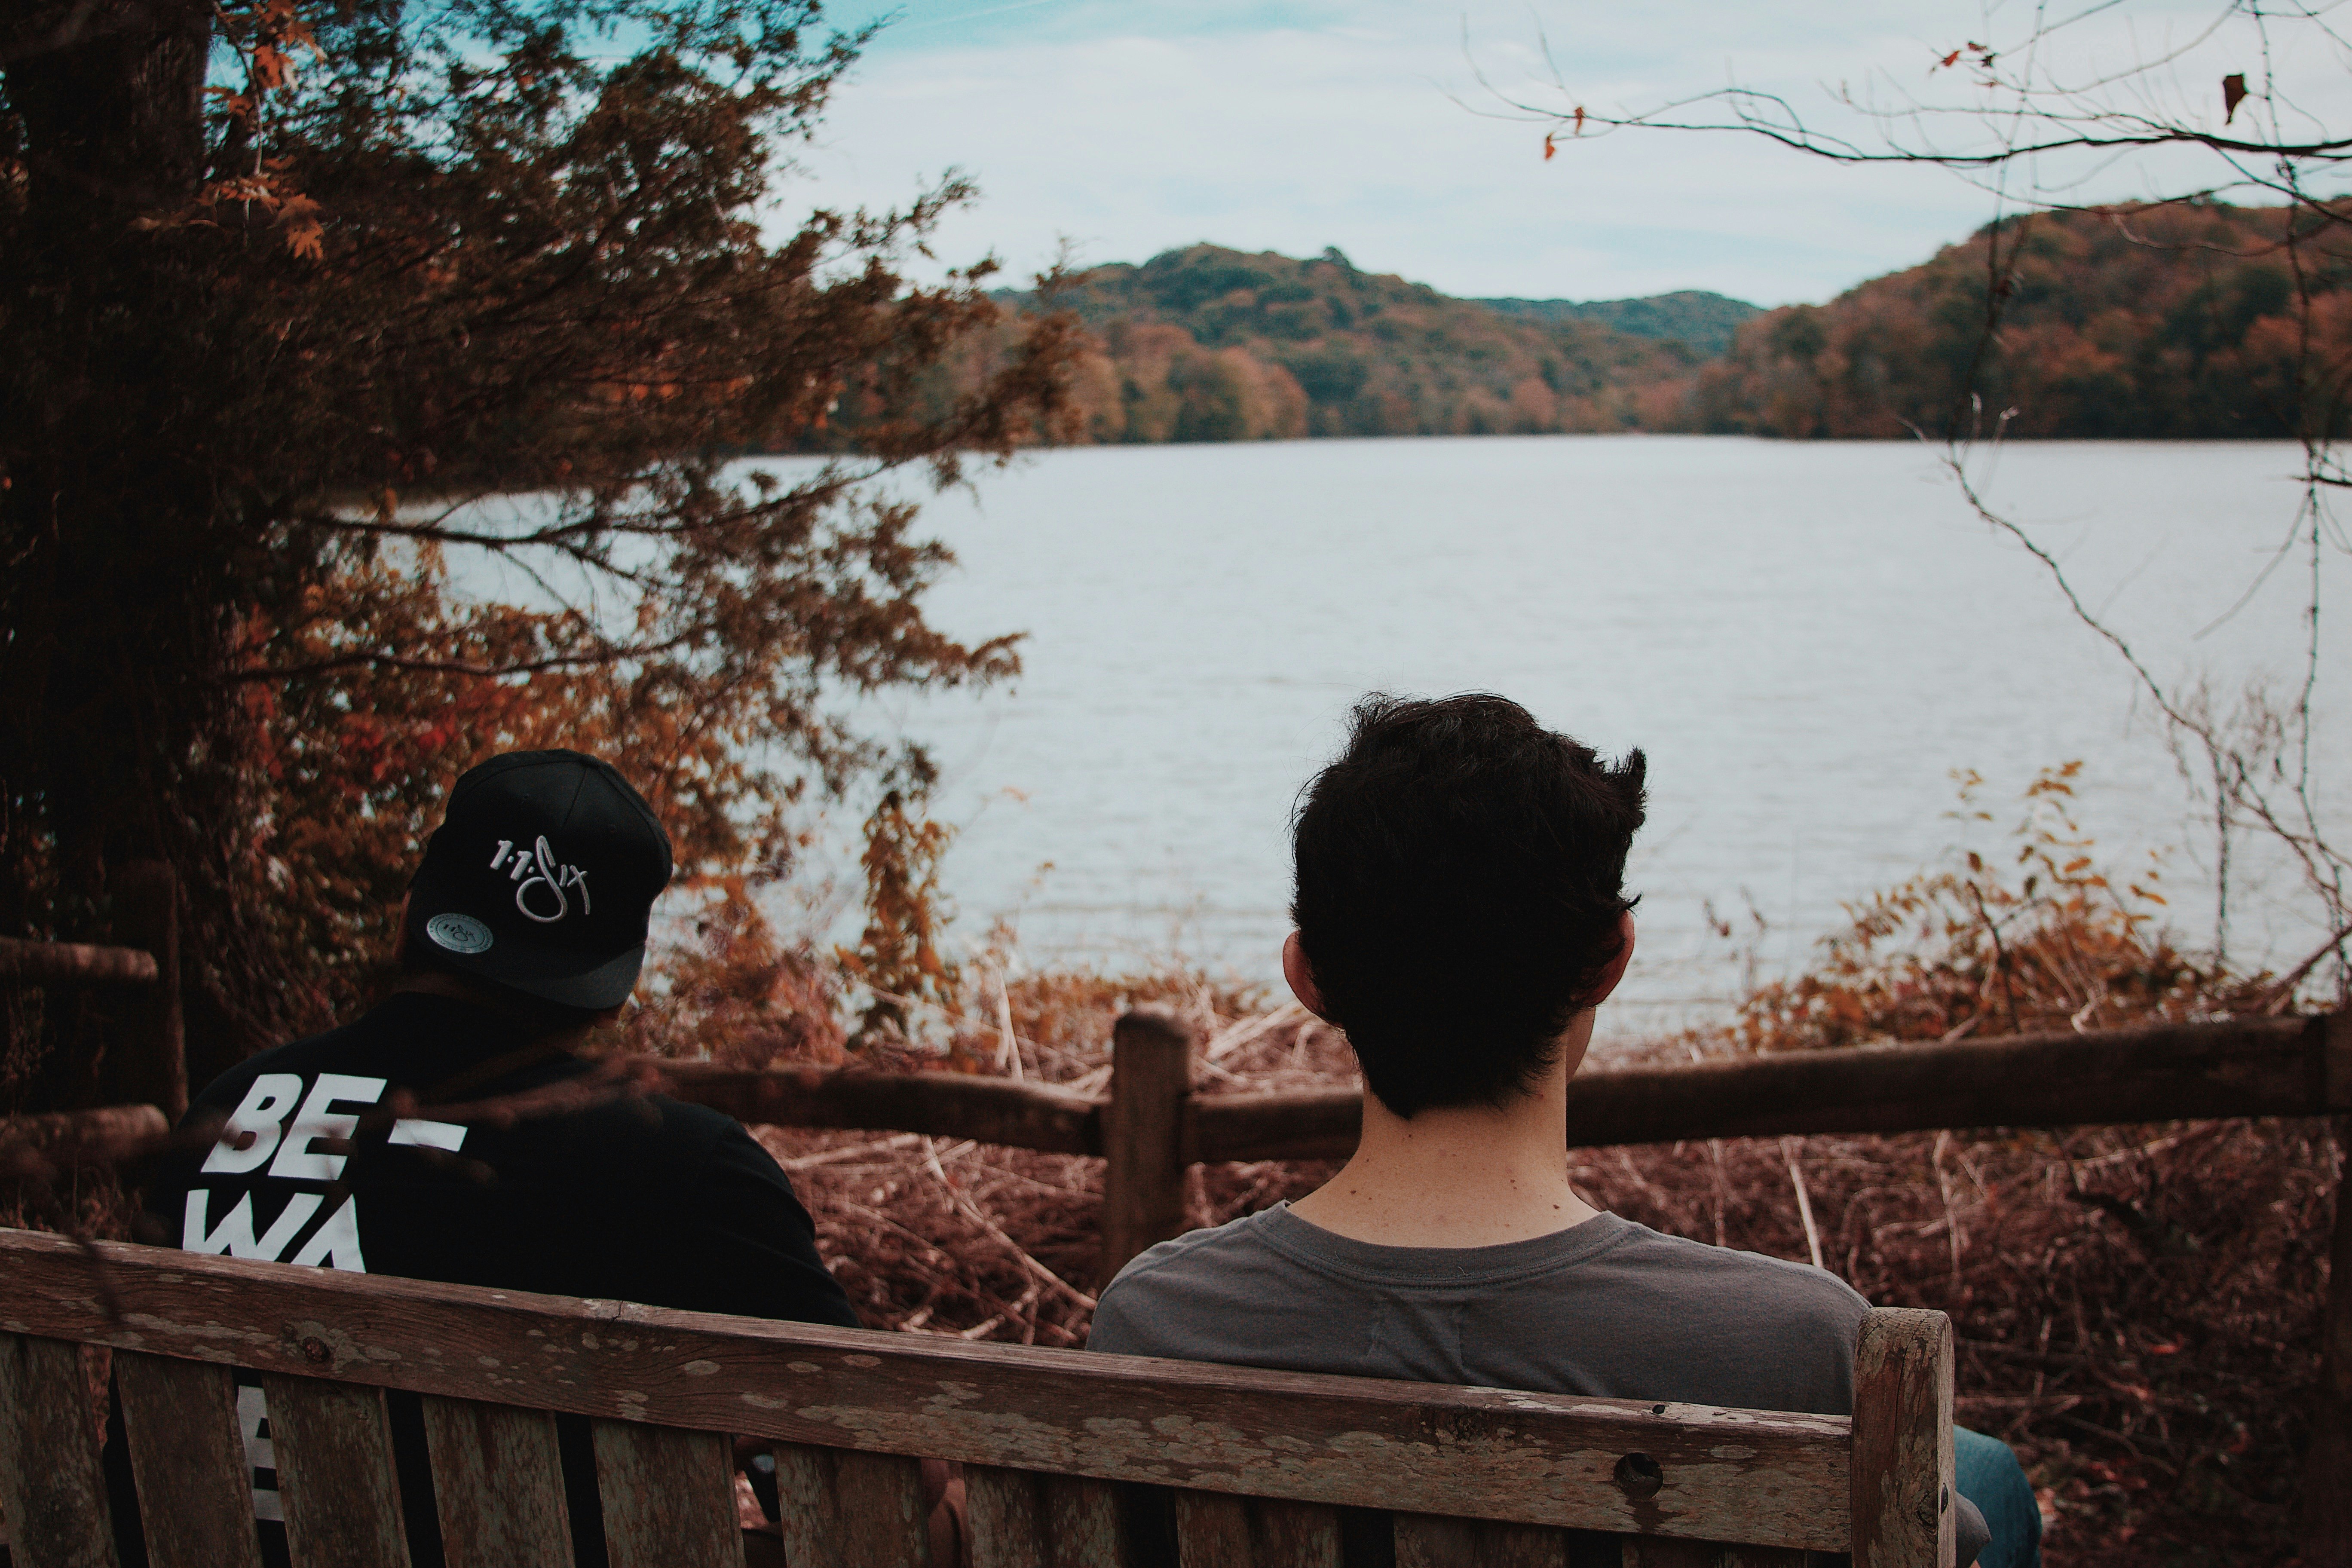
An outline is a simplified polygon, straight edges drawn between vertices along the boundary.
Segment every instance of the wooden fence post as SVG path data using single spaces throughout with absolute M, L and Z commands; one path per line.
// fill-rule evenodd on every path
M 120 1027 L 104 1074 L 104 1098 L 111 1102 L 156 1104 L 174 1123 L 187 1109 L 189 1091 L 180 994 L 177 879 L 169 862 L 140 859 L 117 865 L 109 876 L 113 905 L 113 941 L 121 945 L 144 950 L 155 958 L 156 984 L 125 994 L 119 1005 Z
M 1192 1041 L 1171 1008 L 1145 1004 L 1122 1014 L 1114 1026 L 1112 1074 L 1102 1121 L 1105 1169 L 1100 1278 L 1106 1284 L 1128 1260 L 1157 1243 L 1185 1230 L 1185 1166 L 1182 1145 L 1183 1115 L 1191 1087 Z
M 2301 1560 L 2309 1568 L 2352 1568 L 2352 1116 L 2341 1112 L 2352 1111 L 2352 1013 L 2337 1012 L 2317 1025 L 2326 1030 L 2323 1058 L 2327 1103 L 2339 1112 L 2330 1124 L 2338 1163 L 2328 1292 L 2322 1308 L 2320 1385 L 2313 1412 L 2314 1428 L 2303 1479 Z

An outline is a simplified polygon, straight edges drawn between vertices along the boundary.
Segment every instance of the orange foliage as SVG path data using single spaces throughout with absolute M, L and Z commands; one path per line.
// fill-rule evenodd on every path
M 1692 1037 L 1702 1050 L 1748 1053 L 2116 1026 L 2123 1021 L 2193 1017 L 2254 1005 L 2267 978 L 2219 972 L 2179 952 L 2161 931 L 2162 899 L 2155 858 L 2119 887 L 2094 865 L 2093 847 L 2068 812 L 2079 762 L 2044 771 L 2025 793 L 2026 814 L 2015 831 L 2016 850 L 2006 866 L 1971 850 L 1954 867 L 1922 873 L 1856 907 L 1850 929 L 1823 942 L 1813 967 L 1795 979 L 1764 984 L 1744 1000 L 1731 1023 Z M 1992 820 L 1978 803 L 1983 781 L 1972 773 L 1962 779 L 1962 813 L 1972 822 Z
M 2338 224 L 2299 210 L 2180 203 L 2011 218 L 1941 252 L 1928 263 L 1864 283 L 1825 306 L 1777 310 L 1741 327 L 1729 355 L 1702 370 L 1682 423 L 1702 431 L 1839 438 L 1934 435 L 2005 421 L 2011 435 L 2048 437 L 2280 437 L 2344 432 L 2352 409 L 2352 262 Z

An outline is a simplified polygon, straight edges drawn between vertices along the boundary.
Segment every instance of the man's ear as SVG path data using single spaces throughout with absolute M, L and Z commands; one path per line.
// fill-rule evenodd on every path
M 1328 1016 L 1303 948 L 1299 934 L 1295 929 L 1286 938 L 1282 951 L 1283 971 L 1289 987 L 1299 1003 L 1316 1016 L 1328 1022 Z
M 1622 912 L 1619 928 L 1620 943 L 1617 952 L 1601 974 L 1592 991 L 1582 1005 L 1589 1008 L 1599 1005 L 1615 990 L 1625 973 L 1635 946 L 1635 924 L 1632 910 Z

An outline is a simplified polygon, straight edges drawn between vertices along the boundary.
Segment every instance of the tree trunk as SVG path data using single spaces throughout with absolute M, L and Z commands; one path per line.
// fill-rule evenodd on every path
M 204 341 L 205 279 L 166 224 L 189 207 L 205 175 L 205 80 L 213 31 L 207 0 L 37 0 L 0 23 L 0 85 L 26 177 L 0 237 L 13 301 L 1 321 L 0 536 L 10 563 L 0 603 L 9 631 L 0 658 L 0 932 L 101 940 L 109 920 L 110 869 L 135 860 L 188 858 L 169 818 L 177 774 L 197 756 L 207 679 L 217 673 L 222 630 L 200 607 L 220 556 L 211 489 L 184 458 L 185 377 L 203 375 L 189 349 Z M 89 1008 L 60 995 L 40 1010 L 37 1041 L 11 1040 L 4 1096 L 33 1110 L 88 1098 L 106 1031 L 87 1027 Z
M 8 104 L 23 125 L 34 216 L 97 230 L 179 205 L 195 192 L 204 157 L 203 89 L 211 37 L 212 7 L 202 0 L 75 0 L 31 6 L 5 32 L 5 81 Z

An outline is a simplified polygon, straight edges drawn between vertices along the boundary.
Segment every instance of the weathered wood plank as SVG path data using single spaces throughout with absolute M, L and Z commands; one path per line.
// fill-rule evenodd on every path
M 268 1409 L 289 1550 L 295 1568 L 407 1568 L 409 1558 L 382 1390 L 377 1388 L 265 1373 L 261 1381 Z
M 1517 1525 L 1495 1521 L 1481 1521 L 1477 1528 L 1477 1560 L 1483 1568 L 1569 1568 L 1569 1539 L 1566 1531 L 1538 1526 Z
M 1569 1091 L 1568 1139 L 1576 1147 L 1797 1133 L 1880 1132 L 1996 1126 L 2033 1127 L 2326 1113 L 2326 1019 L 2284 1017 L 1927 1045 L 1789 1053 L 1684 1067 L 1589 1072 L 1577 1076 Z M 1187 1158 L 1208 1161 L 1344 1157 L 1355 1148 L 1361 1099 L 1354 1089 L 1197 1098 Z
M 656 1073 L 671 1096 L 721 1110 L 747 1123 L 922 1132 L 1053 1152 L 1097 1155 L 1102 1152 L 1098 1101 L 1053 1086 L 944 1073 L 895 1074 L 732 1068 L 717 1064 L 646 1058 L 630 1060 Z
M 1173 1501 L 1180 1568 L 1340 1568 L 1340 1540 L 1338 1510 L 1317 1505 L 1188 1490 L 1175 1492 Z
M 927 1512 L 919 1458 L 849 1450 L 841 1452 L 835 1460 L 835 1487 L 842 1529 L 844 1568 L 924 1568 L 928 1556 Z
M 573 1562 L 555 1419 L 548 1412 L 428 1395 L 421 1402 L 439 1525 L 448 1568 L 572 1568 Z
M 1954 1347 L 1949 1319 L 1940 1311 L 1880 1309 L 1864 1319 L 1857 1348 L 1852 1472 L 1852 1548 L 1854 1568 L 1953 1568 L 1956 1545 L 1956 1511 L 1951 1505 L 1955 1462 L 1953 1429 Z
M 1173 1497 L 1179 1568 L 1254 1568 L 1248 1499 L 1230 1494 L 1180 1490 Z
M 841 1522 L 835 1482 L 837 1455 L 834 1449 L 804 1445 L 784 1444 L 773 1448 L 782 1543 L 786 1561 L 795 1568 L 844 1568 Z
M 1053 1568 L 1039 1479 L 1034 1473 L 986 1466 L 972 1466 L 964 1469 L 973 1568 Z
M 1103 1480 L 1064 1475 L 1045 1475 L 1038 1479 L 1053 1568 L 1125 1568 L 1129 1559 L 1120 1521 L 1117 1488 Z
M 1827 1568 L 1831 1554 L 1814 1554 L 1800 1550 L 1627 1536 L 1622 1542 L 1622 1568 Z
M 13 1568 L 116 1568 L 118 1561 L 108 1512 L 100 1441 L 80 1352 L 74 1343 L 10 1333 L 0 1336 L 0 1519 L 5 1519 Z
M 1099 1279 L 1108 1282 L 1127 1261 L 1154 1244 L 1176 1237 L 1186 1228 L 1186 1158 L 1183 1148 L 1192 1053 L 1191 1037 L 1171 1009 L 1158 1004 L 1130 1008 L 1115 1023 L 1110 1100 L 1102 1113 L 1105 1163 Z
M 1340 1527 L 1337 1510 L 1318 1505 L 1260 1499 L 1251 1500 L 1254 1568 L 1340 1568 Z
M 598 1489 L 611 1568 L 743 1568 L 744 1550 L 735 1492 L 730 1444 L 719 1434 L 618 1420 L 596 1420 L 592 1426 Z
M 1568 1534 L 1560 1530 L 1495 1521 L 1401 1513 L 1394 1521 L 1397 1568 L 1569 1568 Z
M 1477 1554 L 1477 1524 L 1472 1520 L 1441 1516 L 1399 1513 L 1393 1521 L 1396 1568 L 1479 1568 Z
M 923 1568 L 929 1553 L 920 1458 L 786 1444 L 774 1448 L 782 1541 L 786 1559 L 796 1568 Z M 1017 1504 L 1017 1476 L 992 1489 L 990 1506 Z
M 125 1352 L 115 1354 L 113 1369 L 150 1561 L 158 1568 L 259 1568 L 260 1555 L 254 1517 L 251 1474 L 236 1417 L 235 1387 L 229 1369 L 219 1365 Z
M 1320 1376 L 745 1320 L 101 1244 L 125 1317 L 110 1322 L 89 1262 L 60 1238 L 0 1234 L 0 1265 L 15 1287 L 0 1302 L 0 1331 L 37 1332 L 390 1387 L 770 1439 L 1320 1503 L 1519 1520 L 1528 1522 L 1843 1550 L 1846 1541 L 1848 1420 L 1842 1417 L 1748 1412 Z M 1637 1507 L 1610 1478 L 1620 1458 L 1636 1451 L 1663 1466 L 1662 1489 Z

